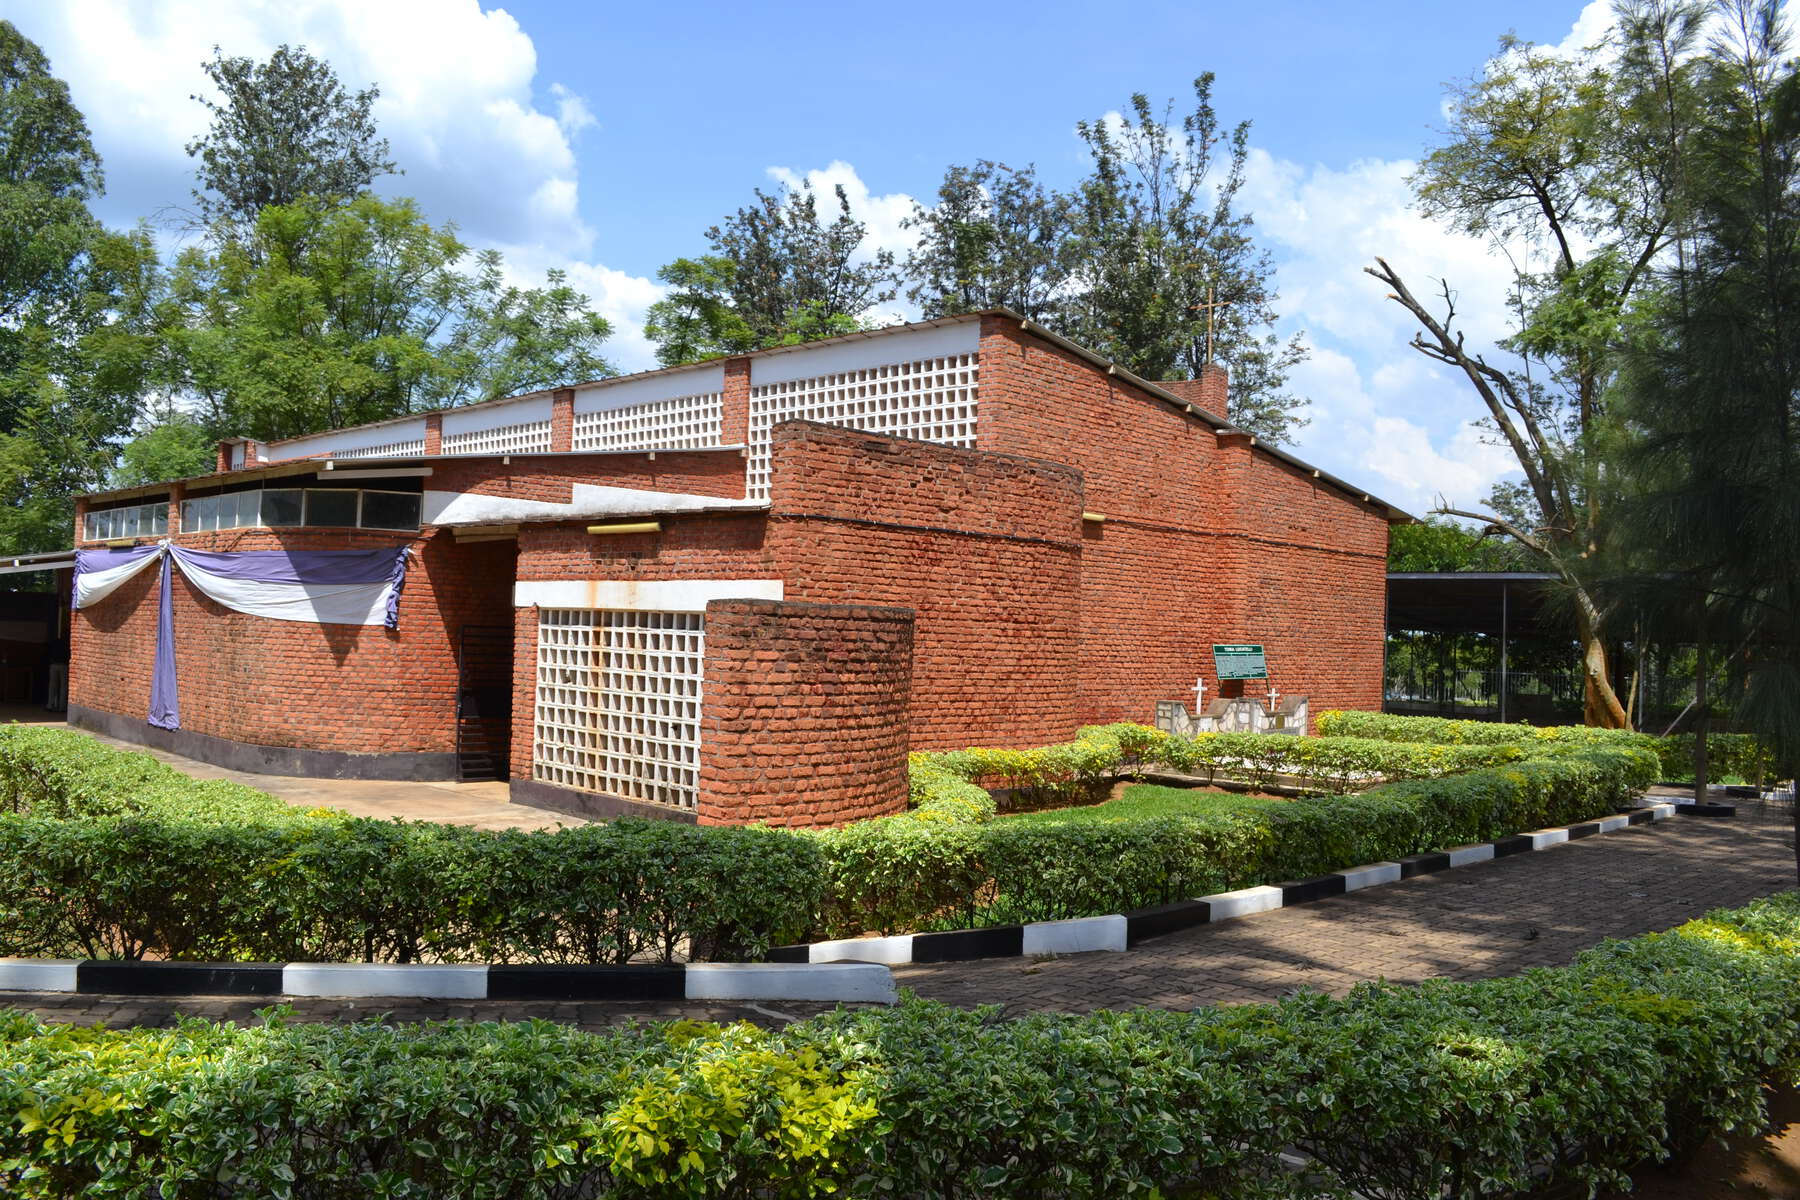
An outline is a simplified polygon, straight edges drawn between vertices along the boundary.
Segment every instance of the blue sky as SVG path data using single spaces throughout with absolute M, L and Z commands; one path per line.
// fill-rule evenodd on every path
M 1439 494 L 1468 506 L 1507 472 L 1507 458 L 1468 424 L 1478 414 L 1466 389 L 1406 347 L 1407 321 L 1359 269 L 1379 253 L 1422 288 L 1430 275 L 1454 281 L 1476 340 L 1496 337 L 1507 268 L 1485 247 L 1430 224 L 1409 209 L 1405 177 L 1441 118 L 1442 82 L 1474 73 L 1508 29 L 1530 40 L 1577 46 L 1604 31 L 1605 3 L 1523 1 L 1450 5 L 1344 3 L 1071 5 L 590 4 L 534 0 L 500 6 L 463 0 L 0 0 L 0 12 L 43 46 L 88 118 L 108 173 L 102 216 L 121 225 L 186 202 L 190 179 L 183 144 L 204 129 L 199 65 L 216 41 L 228 52 L 263 56 L 281 41 L 308 43 L 353 85 L 381 84 L 378 118 L 406 175 L 382 189 L 417 196 L 433 220 L 455 220 L 471 244 L 500 247 L 522 280 L 560 266 L 616 325 L 611 357 L 624 370 L 653 366 L 640 326 L 660 264 L 703 248 L 704 228 L 782 178 L 845 184 L 876 245 L 903 250 L 913 198 L 929 200 L 946 165 L 984 158 L 1036 164 L 1049 181 L 1067 183 L 1083 169 L 1073 123 L 1119 109 L 1134 90 L 1183 100 L 1196 73 L 1214 71 L 1221 116 L 1254 121 L 1247 201 L 1276 260 L 1287 328 L 1305 330 L 1314 356 L 1293 382 L 1314 400 L 1313 422 L 1294 447 L 1305 457 L 1419 513 Z

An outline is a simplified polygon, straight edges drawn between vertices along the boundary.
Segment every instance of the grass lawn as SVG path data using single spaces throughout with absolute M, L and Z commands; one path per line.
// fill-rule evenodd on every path
M 1118 790 L 1113 798 L 1101 804 L 1038 811 L 1000 817 L 995 819 L 1017 823 L 1050 824 L 1138 819 L 1157 817 L 1212 815 L 1236 812 L 1250 813 L 1289 803 L 1281 797 L 1251 795 L 1200 788 L 1184 788 L 1130 783 Z

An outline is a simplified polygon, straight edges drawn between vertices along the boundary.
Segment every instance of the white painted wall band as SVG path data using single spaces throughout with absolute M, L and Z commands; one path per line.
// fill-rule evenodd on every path
M 980 341 L 980 321 L 973 319 L 950 326 L 886 333 L 879 336 L 814 347 L 806 347 L 755 357 L 750 362 L 750 386 L 754 387 L 921 360 L 977 353 Z
M 514 607 L 623 610 L 629 611 L 702 612 L 710 600 L 744 599 L 783 600 L 785 583 L 780 579 L 734 580 L 626 581 L 520 581 L 515 584 Z

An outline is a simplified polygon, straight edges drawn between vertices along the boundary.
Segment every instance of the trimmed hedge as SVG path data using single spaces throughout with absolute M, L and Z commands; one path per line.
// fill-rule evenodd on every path
M 1504 765 L 1387 784 L 1356 796 L 1305 798 L 1268 812 L 1042 825 L 987 821 L 985 815 L 958 822 L 936 789 L 973 787 L 964 773 L 993 760 L 990 751 L 916 757 L 914 781 L 922 806 L 912 813 L 819 832 L 827 869 L 823 926 L 829 936 L 972 927 L 1129 911 L 1230 889 L 1297 878 L 1599 816 L 1624 808 L 1659 774 L 1656 758 L 1647 748 L 1570 745 L 1539 746 L 1528 760 L 1517 747 L 1477 748 L 1465 759 L 1452 747 L 1403 747 L 1383 764 L 1411 763 L 1420 772 L 1489 758 Z M 1192 743 L 1138 725 L 1087 728 L 1074 745 L 1090 761 L 1186 762 Z M 1326 748 L 1355 763 L 1370 743 L 1359 741 L 1349 748 Z M 1258 744 L 1302 740 L 1262 735 L 1240 735 Z M 1292 762 L 1306 751 L 1284 750 Z
M 1800 896 L 1789 893 L 1661 933 L 1595 947 L 1569 966 L 1484 982 L 1360 986 L 1340 1000 L 1306 993 L 1275 1004 L 997 1021 L 992 1010 L 964 1011 L 911 999 L 890 1011 L 841 1011 L 775 1032 L 688 1022 L 587 1034 L 550 1024 L 289 1025 L 277 1016 L 253 1029 L 188 1020 L 174 1030 L 74 1028 L 0 1012 L 0 1192 L 25 1198 L 258 1195 L 309 1200 L 344 1197 L 1026 1197 L 1207 1196 L 1217 1200 L 1284 1200 L 1353 1194 L 1422 1200 L 1506 1195 L 1548 1187 L 1579 1194 L 1628 1185 L 1628 1170 L 1712 1132 L 1756 1128 L 1765 1121 L 1762 1082 L 1800 1075 Z M 1312 1159 L 1301 1172 L 1282 1165 L 1296 1151 Z
M 492 832 L 432 823 L 358 819 L 325 810 L 302 811 L 242 785 L 193 781 L 145 754 L 113 750 L 78 732 L 0 727 L 0 795 L 11 810 L 0 818 L 0 955 L 272 961 L 670 962 L 679 957 L 755 957 L 807 934 L 821 905 L 822 849 L 812 840 L 765 828 L 703 828 L 662 821 L 631 820 L 537 832 Z
M 619 962 L 761 957 L 772 946 L 822 936 L 984 926 L 1119 912 L 1602 815 L 1621 807 L 1658 772 L 1647 750 L 1552 742 L 1533 748 L 1398 745 L 1369 740 L 1220 735 L 1188 741 L 1137 725 L 1086 728 L 1074 743 L 1032 751 L 976 750 L 913 757 L 911 812 L 817 833 L 626 820 L 547 832 L 489 832 L 425 822 L 377 821 L 291 808 L 253 788 L 193 781 L 144 754 L 111 750 L 74 731 L 0 728 L 0 876 L 0 954 L 259 961 Z M 1268 812 L 1058 825 L 995 823 L 993 798 L 978 782 L 1086 791 L 1141 762 L 1193 767 L 1202 761 L 1254 772 L 1419 775 L 1356 796 L 1304 799 Z

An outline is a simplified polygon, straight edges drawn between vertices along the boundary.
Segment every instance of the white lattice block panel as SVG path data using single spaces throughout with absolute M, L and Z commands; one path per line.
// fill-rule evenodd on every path
M 344 459 L 390 457 L 406 457 L 419 456 L 425 454 L 425 440 L 420 439 L 367 447 L 357 447 L 332 451 L 333 459 Z
M 590 412 L 577 412 L 574 416 L 573 449 L 580 451 L 671 449 L 706 447 L 720 445 L 723 409 L 722 392 L 711 392 Z
M 533 777 L 556 785 L 689 808 L 697 801 L 705 616 L 701 613 L 540 608 L 539 623 Z
M 772 427 L 780 422 L 795 419 L 815 421 L 867 432 L 969 448 L 975 447 L 978 382 L 978 354 L 967 353 L 754 386 L 750 390 L 748 496 L 766 500 L 770 489 Z
M 511 424 L 448 434 L 442 437 L 441 446 L 443 454 L 496 454 L 546 452 L 551 448 L 552 425 L 549 420 Z

